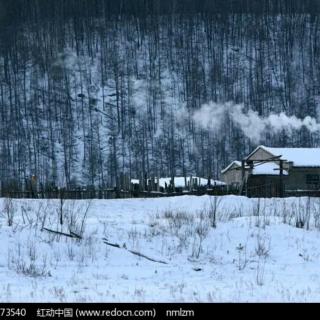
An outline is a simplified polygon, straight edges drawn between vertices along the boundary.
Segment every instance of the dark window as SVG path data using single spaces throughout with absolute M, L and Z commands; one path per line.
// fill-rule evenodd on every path
M 320 176 L 317 174 L 307 174 L 306 177 L 306 183 L 309 184 L 319 184 L 320 180 Z

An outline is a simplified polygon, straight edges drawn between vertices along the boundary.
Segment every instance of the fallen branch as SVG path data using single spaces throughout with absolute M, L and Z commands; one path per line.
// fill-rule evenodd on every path
M 82 235 L 81 237 L 80 235 L 75 233 L 71 231 L 70 230 L 70 235 L 71 235 L 75 238 L 79 239 L 80 241 L 82 239 Z
M 45 230 L 52 233 L 65 236 L 67 237 L 81 239 L 81 237 L 80 236 L 73 233 L 68 234 L 66 233 L 54 230 L 53 230 L 43 227 L 42 230 Z
M 161 260 L 157 260 L 149 257 L 141 253 L 136 251 L 130 250 L 123 246 L 122 248 L 119 244 L 107 242 L 109 241 L 105 238 L 103 238 L 103 242 L 108 245 L 114 247 L 121 249 L 123 249 L 129 252 L 134 255 L 141 257 L 153 262 L 165 264 L 169 264 L 166 262 Z
M 202 271 L 202 268 L 193 268 L 193 270 L 199 272 L 197 271 Z
M 115 244 L 108 242 L 104 237 L 103 239 L 104 243 L 110 246 L 114 247 L 121 248 L 119 244 Z
M 144 258 L 150 261 L 164 264 L 167 264 L 167 262 L 161 260 L 157 260 L 149 257 L 139 252 L 133 251 L 128 249 L 126 250 L 133 254 Z

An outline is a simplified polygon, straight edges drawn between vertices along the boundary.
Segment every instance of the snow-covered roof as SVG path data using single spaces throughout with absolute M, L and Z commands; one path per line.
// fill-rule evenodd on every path
M 288 161 L 293 163 L 293 166 L 298 167 L 320 167 L 320 148 L 282 148 L 268 147 L 260 145 L 245 159 L 249 159 L 258 149 L 262 149 L 268 152 L 274 156 L 281 156 L 280 159 Z
M 221 169 L 221 173 L 225 173 L 227 171 L 233 166 L 237 167 L 241 167 L 241 162 L 237 160 L 236 160 L 232 162 L 227 166 L 227 167 L 222 170 Z
M 183 177 L 175 177 L 174 180 L 175 187 L 185 187 L 185 178 Z M 198 185 L 202 186 L 206 186 L 208 184 L 208 180 L 207 178 L 193 177 L 191 178 L 196 179 L 197 179 L 197 181 Z M 170 184 L 171 178 L 159 178 L 160 182 L 159 183 L 160 187 L 165 187 L 165 184 L 166 182 L 168 187 Z M 224 185 L 225 183 L 221 181 L 211 179 L 211 185 Z M 190 180 L 190 177 L 186 177 L 187 184 Z
M 280 167 L 276 163 L 270 162 L 265 163 L 256 165 L 255 165 L 252 171 L 252 174 L 255 175 L 279 175 L 280 173 Z M 283 175 L 288 175 L 288 172 L 285 170 L 283 170 Z

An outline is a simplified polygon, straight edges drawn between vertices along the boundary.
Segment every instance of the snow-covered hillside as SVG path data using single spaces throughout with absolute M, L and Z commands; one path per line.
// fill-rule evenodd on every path
M 177 197 L 150 199 L 95 200 L 90 203 L 86 201 L 67 201 L 61 204 L 58 200 L 14 200 L 0 199 L 1 216 L 0 239 L 2 246 L 0 261 L 0 301 L 104 301 L 144 301 L 169 302 L 210 301 L 320 301 L 320 277 L 318 271 L 320 259 L 320 199 L 297 198 L 279 199 L 251 199 L 233 196 L 216 197 L 181 196 Z M 71 238 L 64 235 L 57 235 L 42 228 L 81 235 L 82 239 Z M 104 244 L 103 238 L 108 242 L 119 247 Z M 8 227 L 8 220 L 12 220 L 12 225 Z M 60 222 L 62 212 L 62 226 Z
M 274 2 L 279 14 L 270 10 L 272 0 L 261 6 L 245 1 L 246 5 L 238 9 L 235 0 L 204 1 L 158 0 L 149 1 L 35 0 L 17 1 L 1 1 L 0 14 L 0 133 L 0 177 L 2 188 L 10 191 L 31 190 L 30 182 L 42 189 L 86 187 L 113 188 L 126 179 L 157 176 L 190 175 L 220 179 L 220 170 L 236 159 L 241 160 L 259 144 L 277 147 L 320 147 L 320 100 L 319 17 L 308 3 L 317 1 L 279 0 Z M 251 14 L 257 7 L 260 14 Z M 318 159 L 314 154 L 309 159 Z

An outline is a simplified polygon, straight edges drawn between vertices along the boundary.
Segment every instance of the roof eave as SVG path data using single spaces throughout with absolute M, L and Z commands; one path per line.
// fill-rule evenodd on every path
M 320 165 L 292 165 L 291 169 L 292 168 L 319 168 L 320 170 Z

